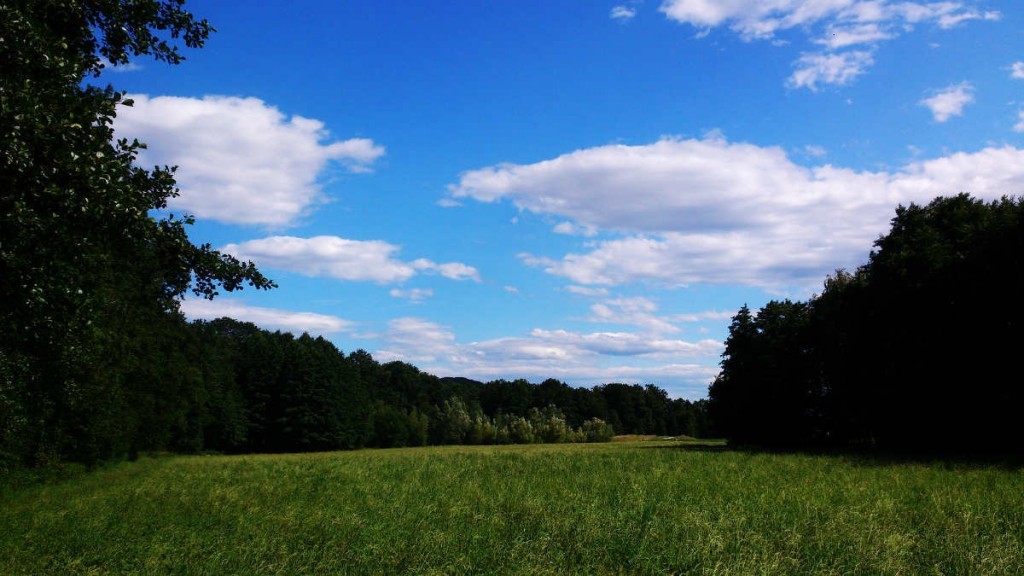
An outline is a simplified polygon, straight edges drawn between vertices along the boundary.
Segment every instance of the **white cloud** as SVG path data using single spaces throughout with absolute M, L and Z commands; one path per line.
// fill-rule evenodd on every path
M 787 81 L 787 85 L 792 88 L 807 88 L 815 92 L 821 84 L 846 85 L 872 65 L 874 61 L 871 53 L 867 51 L 854 51 L 835 54 L 831 53 L 813 53 L 803 54 L 795 63 L 795 70 Z
M 678 332 L 678 328 L 668 321 L 654 314 L 658 309 L 657 305 L 650 299 L 643 297 L 621 297 L 607 300 L 591 306 L 591 315 L 586 319 L 596 322 L 635 325 L 640 327 L 651 333 L 656 334 Z
M 921 100 L 920 104 L 930 109 L 936 122 L 945 122 L 954 116 L 960 116 L 964 106 L 974 101 L 973 86 L 967 81 L 962 83 L 950 86 L 936 92 L 934 96 Z
M 874 240 L 886 230 L 898 203 L 926 203 L 936 196 L 968 192 L 985 199 L 1024 191 L 1024 150 L 1006 146 L 911 163 L 894 172 L 860 172 L 830 165 L 807 168 L 793 163 L 782 149 L 714 139 L 699 140 L 666 139 L 644 146 L 611 145 L 582 150 L 530 165 L 504 165 L 466 172 L 450 190 L 452 196 L 490 202 L 509 200 L 523 210 L 570 219 L 620 236 L 598 241 L 585 251 L 557 257 L 523 254 L 520 259 L 579 285 L 613 285 L 648 280 L 673 286 L 697 283 L 737 283 L 775 289 L 786 287 L 814 288 L 836 267 L 854 267 L 864 262 Z
M 516 295 L 520 294 L 520 290 L 514 286 L 506 285 L 507 286 L 503 286 L 503 290 L 508 293 Z
M 1001 14 L 996 11 L 987 11 L 983 13 L 979 13 L 975 11 L 966 12 L 943 14 L 937 20 L 940 27 L 946 29 L 954 27 L 965 21 L 981 19 L 991 21 L 995 21 L 1001 19 Z
M 731 228 L 741 228 L 767 215 L 761 202 L 771 202 L 770 190 L 777 194 L 813 177 L 807 169 L 791 163 L 782 149 L 776 147 L 766 148 L 712 138 L 703 140 L 664 139 L 652 144 L 640 146 L 610 145 L 575 151 L 553 159 L 527 165 L 503 165 L 465 172 L 458 183 L 448 188 L 453 196 L 487 202 L 509 199 L 522 210 L 570 218 L 579 224 L 606 230 L 653 232 Z
M 604 288 L 596 288 L 572 285 L 568 285 L 564 289 L 568 292 L 579 295 L 591 297 L 604 296 L 608 295 L 609 291 Z
M 383 337 L 388 347 L 373 354 L 377 360 L 383 362 L 399 360 L 415 363 L 431 363 L 451 360 L 456 354 L 457 347 L 454 334 L 440 325 L 421 318 L 406 317 L 391 320 Z
M 213 300 L 197 299 L 187 299 L 181 302 L 181 310 L 189 318 L 195 320 L 201 319 L 208 320 L 227 317 L 242 321 L 251 322 L 265 329 L 278 330 L 299 334 L 306 332 L 316 335 L 327 335 L 350 331 L 355 326 L 353 322 L 334 316 L 305 312 L 297 312 L 250 306 L 240 301 L 226 298 L 218 298 Z
M 560 234 L 576 236 L 584 236 L 589 237 L 597 234 L 597 230 L 593 226 L 579 225 L 568 221 L 566 222 L 562 222 L 554 226 L 552 230 L 556 233 Z
M 610 18 L 622 21 L 628 21 L 635 17 L 637 12 L 635 8 L 630 7 L 623 5 L 619 5 L 612 8 L 610 12 Z
M 1024 132 L 1024 111 L 1020 111 L 1018 114 L 1018 122 L 1014 125 L 1013 129 L 1017 132 Z
M 714 310 L 697 313 L 685 314 L 677 314 L 670 317 L 673 321 L 680 322 L 696 322 L 726 320 L 730 320 L 736 315 L 736 311 L 721 311 Z
M 875 0 L 665 0 L 659 8 L 669 19 L 700 28 L 710 28 L 726 25 L 746 40 L 769 39 L 779 32 L 796 28 L 807 29 L 816 25 L 824 25 L 833 27 L 846 25 L 859 26 L 871 24 L 892 26 L 932 21 L 944 29 L 968 20 L 981 19 L 992 20 L 1000 18 L 997 12 L 981 12 L 970 6 L 971 2 L 946 1 L 940 2 L 922 2 Z
M 447 278 L 455 280 L 469 280 L 480 281 L 480 276 L 477 270 L 473 267 L 465 264 L 454 262 L 450 263 L 438 264 L 426 259 L 417 259 L 411 263 L 416 270 L 433 273 L 438 273 Z
M 334 236 L 320 236 L 309 238 L 286 236 L 273 236 L 261 239 L 226 245 L 221 250 L 240 259 L 256 261 L 261 267 L 281 269 L 309 276 L 328 277 L 344 281 L 370 281 L 382 284 L 403 282 L 420 272 L 437 273 L 448 278 L 459 280 L 470 279 L 479 280 L 479 274 L 473 267 L 460 263 L 439 264 L 426 259 L 418 259 L 412 262 L 403 262 L 394 257 L 401 248 L 380 240 L 363 241 L 346 239 Z
M 287 117 L 276 108 L 256 98 L 207 96 L 202 99 L 164 96 L 131 95 L 135 106 L 119 108 L 115 125 L 119 137 L 137 138 L 149 146 L 140 153 L 139 165 L 180 165 L 176 178 L 182 194 L 168 203 L 172 209 L 189 211 L 199 217 L 231 223 L 279 227 L 292 225 L 324 199 L 320 179 L 329 164 L 336 161 L 354 172 L 364 172 L 384 153 L 384 148 L 365 138 L 333 142 L 321 121 L 298 116 Z
M 413 302 L 420 302 L 433 296 L 434 292 L 429 289 L 424 289 L 414 288 L 405 290 L 396 288 L 389 291 L 389 293 L 392 297 L 409 300 Z
M 536 329 L 530 332 L 530 340 L 543 343 L 553 348 L 566 350 L 566 355 L 572 355 L 574 351 L 615 356 L 639 356 L 663 358 L 667 357 L 690 358 L 714 358 L 722 352 L 722 343 L 709 339 L 693 343 L 675 339 L 667 339 L 659 336 L 624 332 L 610 332 L 580 333 L 563 330 L 544 330 Z
M 1019 61 L 1014 63 L 1010 66 L 1011 74 L 1011 78 L 1018 79 L 1024 79 L 1024 61 Z
M 99 60 L 104 72 L 112 72 L 117 73 L 132 72 L 142 70 L 144 67 L 136 62 L 131 62 L 124 64 L 115 65 L 105 58 L 101 57 Z
M 816 158 L 822 158 L 827 156 L 827 151 L 824 147 L 816 145 L 807 145 L 801 150 L 805 155 Z
M 386 345 L 373 356 L 381 361 L 401 360 L 420 364 L 423 369 L 437 375 L 458 375 L 486 380 L 496 378 L 525 378 L 535 381 L 555 377 L 580 385 L 613 382 L 650 382 L 655 379 L 673 394 L 697 398 L 705 395 L 706 387 L 718 372 L 717 366 L 696 363 L 691 360 L 717 358 L 722 350 L 722 343 L 708 339 L 692 342 L 627 332 L 604 332 L 582 333 L 563 330 L 533 329 L 527 336 L 502 338 L 462 344 L 448 328 L 421 318 L 399 318 L 391 321 L 383 337 Z
M 830 49 L 837 49 L 859 44 L 874 44 L 880 41 L 892 38 L 894 34 L 883 30 L 876 22 L 845 27 L 831 27 L 827 29 L 824 37 L 814 41 L 825 46 Z
M 797 30 L 812 36 L 814 42 L 825 47 L 826 52 L 805 55 L 795 63 L 797 69 L 787 82 L 791 87 L 815 89 L 820 84 L 846 84 L 873 64 L 870 51 L 881 42 L 891 39 L 921 23 L 931 23 L 945 30 L 968 20 L 997 20 L 999 12 L 980 12 L 973 1 L 924 2 L 879 0 L 664 0 L 659 9 L 669 19 L 696 27 L 701 37 L 717 27 L 726 26 L 746 41 L 770 40 L 774 43 L 788 43 L 775 37 L 778 33 Z M 834 52 L 852 46 L 865 46 L 870 49 L 856 52 Z

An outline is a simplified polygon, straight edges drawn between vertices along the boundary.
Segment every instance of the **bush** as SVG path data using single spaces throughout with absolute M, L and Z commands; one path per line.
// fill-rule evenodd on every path
M 598 418 L 592 418 L 583 423 L 582 431 L 586 442 L 608 442 L 612 440 L 615 434 L 613 427 L 608 423 Z

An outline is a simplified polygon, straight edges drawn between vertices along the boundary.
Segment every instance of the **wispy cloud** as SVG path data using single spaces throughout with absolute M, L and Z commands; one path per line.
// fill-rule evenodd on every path
M 1024 79 L 1024 61 L 1018 61 L 1013 63 L 1010 67 L 1011 74 L 1011 78 L 1016 79 Z
M 817 90 L 823 85 L 847 85 L 875 62 L 870 51 L 852 51 L 841 53 L 813 53 L 803 54 L 795 63 L 795 70 L 787 81 L 787 85 L 792 88 L 807 88 L 813 91 Z
M 808 145 L 803 147 L 800 151 L 804 155 L 816 158 L 821 158 L 826 157 L 828 153 L 824 147 L 816 145 Z
M 426 299 L 431 297 L 435 294 L 432 290 L 415 288 L 409 289 L 396 289 L 398 288 L 389 290 L 389 294 L 393 297 L 396 298 L 409 300 L 413 302 L 421 302 Z
M 732 318 L 736 315 L 736 311 L 723 311 L 713 310 L 698 313 L 686 314 L 677 314 L 670 317 L 673 321 L 680 322 L 698 322 L 724 320 L 728 320 Z
M 814 41 L 834 50 L 860 44 L 873 44 L 893 37 L 893 32 L 885 31 L 876 22 L 851 26 L 842 26 L 832 25 L 827 28 L 824 36 Z
M 929 98 L 921 100 L 920 104 L 926 107 L 932 112 L 934 120 L 941 123 L 948 121 L 951 117 L 962 115 L 964 106 L 974 101 L 974 87 L 968 82 L 963 82 L 937 91 Z
M 974 2 L 947 1 L 939 2 L 924 2 L 877 0 L 739 0 L 712 2 L 705 0 L 665 0 L 659 9 L 670 19 L 700 28 L 712 28 L 724 25 L 741 35 L 745 40 L 769 39 L 779 32 L 796 28 L 812 30 L 814 26 L 824 25 L 828 31 L 844 30 L 873 24 L 885 28 L 931 22 L 942 28 L 950 28 L 969 20 L 999 20 L 999 12 L 980 10 L 973 6 Z
M 591 226 L 581 225 L 569 221 L 559 223 L 552 228 L 553 232 L 560 234 L 575 236 L 584 236 L 588 237 L 596 235 L 597 231 L 594 227 Z
M 338 163 L 353 172 L 365 172 L 386 150 L 369 139 L 358 138 L 332 142 L 323 122 L 299 116 L 288 117 L 276 108 L 256 98 L 208 96 L 201 99 L 165 96 L 131 95 L 135 106 L 119 108 L 115 126 L 119 137 L 137 138 L 149 145 L 139 156 L 140 165 L 180 165 L 176 177 L 182 194 L 168 202 L 171 208 L 187 211 L 199 217 L 229 223 L 281 227 L 294 225 L 324 199 L 320 179 L 330 163 Z
M 289 236 L 274 236 L 225 246 L 220 250 L 244 260 L 253 260 L 262 267 L 295 272 L 306 276 L 327 277 L 343 281 L 368 281 L 383 284 L 400 283 L 420 273 L 432 273 L 456 280 L 480 280 L 479 272 L 471 266 L 456 262 L 439 264 L 427 259 L 419 259 L 409 262 L 399 260 L 395 257 L 400 250 L 398 246 L 379 240 L 360 241 L 331 236 L 304 238 Z
M 804 54 L 795 64 L 796 69 L 787 82 L 790 87 L 815 89 L 827 84 L 845 86 L 873 64 L 874 49 L 881 43 L 905 33 L 917 24 L 930 23 L 942 29 L 948 29 L 972 20 L 998 20 L 999 12 L 979 10 L 973 1 L 925 2 L 878 0 L 733 0 L 714 2 L 703 0 L 664 0 L 659 9 L 669 19 L 696 27 L 701 37 L 718 27 L 727 27 L 746 41 L 767 40 L 778 42 L 777 34 L 790 30 L 804 31 L 814 43 L 823 47 L 824 51 Z M 843 51 L 857 46 L 856 51 Z
M 448 328 L 422 318 L 406 317 L 391 320 L 383 337 L 386 346 L 374 354 L 375 358 L 383 362 L 398 360 L 409 362 L 446 363 L 458 360 L 460 356 L 454 335 Z
M 214 300 L 196 299 L 186 299 L 181 304 L 181 310 L 189 318 L 195 320 L 211 320 L 224 317 L 232 318 L 240 321 L 251 322 L 265 329 L 278 330 L 299 334 L 306 332 L 316 335 L 330 335 L 350 331 L 355 327 L 353 322 L 335 316 L 304 312 L 299 312 L 251 306 L 235 299 L 221 297 Z
M 621 21 L 626 21 L 630 20 L 636 16 L 637 12 L 636 8 L 624 5 L 619 5 L 612 8 L 610 12 L 610 18 Z
M 100 58 L 100 62 L 104 72 L 110 72 L 119 73 L 132 72 L 142 70 L 144 67 L 136 62 L 131 62 L 124 64 L 115 65 L 105 58 Z
M 606 300 L 591 306 L 591 313 L 587 319 L 594 322 L 631 325 L 638 326 L 648 333 L 655 334 L 678 332 L 680 329 L 664 318 L 656 314 L 658 308 L 654 301 L 645 297 L 621 297 Z
M 564 288 L 564 290 L 573 294 L 591 297 L 607 296 L 610 292 L 605 288 L 598 288 L 573 285 L 569 285 Z M 520 255 L 521 258 L 527 257 L 527 255 Z

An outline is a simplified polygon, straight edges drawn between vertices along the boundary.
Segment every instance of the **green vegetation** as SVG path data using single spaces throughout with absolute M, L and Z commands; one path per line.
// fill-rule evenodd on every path
M 723 451 L 720 447 L 661 441 L 601 444 L 418 448 L 296 455 L 167 457 L 122 463 L 61 483 L 23 488 L 4 494 L 0 503 L 0 573 L 139 574 L 508 573 L 512 574 L 579 573 L 812 574 L 1016 574 L 1024 572 L 1024 477 L 1020 470 L 938 462 L 887 462 L 838 456 L 786 455 Z
M 1024 291 L 1024 197 L 984 202 L 963 194 L 897 209 L 890 232 L 877 240 L 868 262 L 853 273 L 840 271 L 826 280 L 823 293 L 805 302 L 771 301 L 753 315 L 745 305 L 733 319 L 719 376 L 709 390 L 711 414 L 721 434 L 740 444 L 801 446 L 821 444 L 908 451 L 1024 452 L 1019 422 L 1024 389 L 1019 383 L 1019 358 L 1024 311 L 1019 299 Z
M 43 465 L 69 457 L 87 463 L 120 456 L 168 438 L 196 395 L 216 397 L 217 391 L 200 388 L 193 366 L 207 361 L 182 332 L 178 300 L 188 293 L 209 298 L 247 285 L 262 290 L 274 285 L 251 264 L 190 241 L 186 231 L 193 219 L 166 213 L 168 200 L 178 195 L 171 167 L 144 169 L 134 163 L 142 143 L 115 138 L 112 126 L 118 106 L 131 105 L 122 92 L 93 84 L 106 62 L 118 65 L 144 55 L 176 65 L 182 58 L 177 46 L 201 47 L 212 28 L 183 9 L 181 0 L 17 0 L 0 2 L 0 284 L 0 470 L 22 464 Z

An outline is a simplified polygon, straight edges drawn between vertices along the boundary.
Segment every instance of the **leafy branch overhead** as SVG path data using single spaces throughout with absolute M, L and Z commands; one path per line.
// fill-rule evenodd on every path
M 201 47 L 213 28 L 184 10 L 182 0 L 25 0 L 0 4 L 0 155 L 0 336 L 0 447 L 4 452 L 36 458 L 41 452 L 67 452 L 65 444 L 82 441 L 66 437 L 68 426 L 91 429 L 75 419 L 84 418 L 85 396 L 102 391 L 104 379 L 122 382 L 130 355 L 111 352 L 134 345 L 125 341 L 133 326 L 147 326 L 177 312 L 178 300 L 190 292 L 207 298 L 248 286 L 265 290 L 275 285 L 252 265 L 189 240 L 186 228 L 193 219 L 160 214 L 177 192 L 173 167 L 145 169 L 135 164 L 142 142 L 115 139 L 112 125 L 119 106 L 132 105 L 122 91 L 89 83 L 107 63 L 118 65 L 144 55 L 174 65 L 184 60 L 178 46 Z M 119 366 L 112 358 L 125 358 Z

